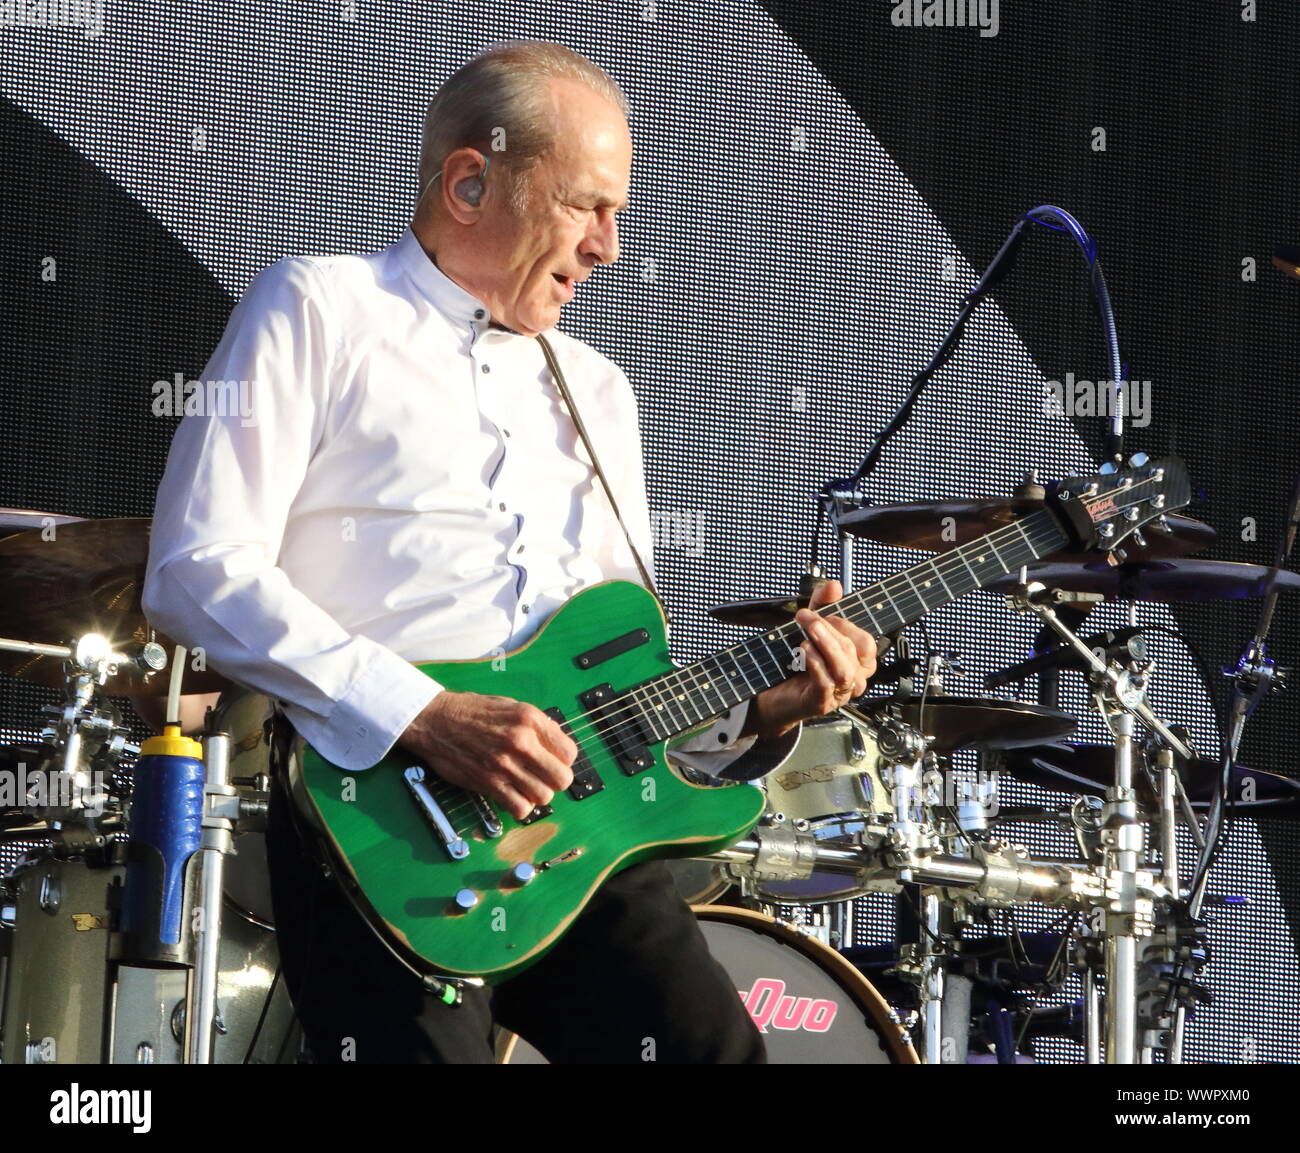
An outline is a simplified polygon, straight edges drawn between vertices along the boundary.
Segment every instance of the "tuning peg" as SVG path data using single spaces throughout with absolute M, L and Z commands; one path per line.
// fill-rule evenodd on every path
M 1143 452 L 1137 452 L 1132 455 L 1130 459 L 1130 466 L 1136 468 L 1140 468 L 1146 465 L 1149 461 L 1149 455 Z

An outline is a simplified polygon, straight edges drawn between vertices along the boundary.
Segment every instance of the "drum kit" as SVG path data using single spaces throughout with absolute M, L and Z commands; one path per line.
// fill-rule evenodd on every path
M 1156 667 L 1137 617 L 1137 603 L 1264 597 L 1267 621 L 1279 592 L 1300 586 L 1300 576 L 1274 567 L 1187 559 L 1215 538 L 1208 525 L 1173 515 L 1117 563 L 1061 554 L 994 584 L 1010 609 L 1044 621 L 1035 656 L 986 677 L 991 690 L 1038 677 L 1038 702 L 950 694 L 944 685 L 955 665 L 949 653 L 914 660 L 899 637 L 870 694 L 830 717 L 807 723 L 792 757 L 763 781 L 767 812 L 749 837 L 705 863 L 674 863 L 680 889 L 706 913 L 721 901 L 822 941 L 889 996 L 891 1016 L 915 1045 L 902 1054 L 865 1043 L 851 1057 L 827 1044 L 819 1060 L 1013 1063 L 1033 1059 L 1020 1050 L 1026 1037 L 1063 1037 L 1080 1042 L 1086 1062 L 1182 1062 L 1188 1014 L 1209 995 L 1200 976 L 1208 956 L 1204 919 L 1206 864 L 1226 807 L 1239 815 L 1300 816 L 1300 781 L 1235 764 L 1236 728 L 1228 767 L 1194 754 L 1184 730 L 1161 722 L 1145 701 Z M 1036 509 L 1035 499 L 1022 497 L 831 508 L 850 574 L 855 539 L 940 553 Z M 798 594 L 718 605 L 711 614 L 725 624 L 766 629 L 793 618 L 818 578 L 813 570 Z M 1071 742 L 1079 718 L 1058 707 L 1062 674 L 1077 671 L 1114 743 Z M 893 894 L 893 941 L 865 946 L 854 941 L 854 900 L 875 893 Z M 1010 838 L 1018 825 L 1049 823 L 1072 837 L 1078 857 L 1036 858 Z M 981 934 L 981 926 L 1031 905 L 1060 912 L 1065 928 L 1036 934 Z M 1260 695 L 1282 675 L 1263 655 L 1262 631 L 1237 671 L 1238 699 Z M 1102 600 L 1127 604 L 1129 625 L 1081 638 L 1075 631 Z M 1007 780 L 1074 796 L 1068 803 L 1000 804 Z M 1042 1009 L 1024 991 L 1062 990 L 1073 977 L 1081 991 L 1075 1001 Z M 1190 876 L 1179 841 L 1201 855 Z M 976 758 L 979 769 L 957 769 L 958 753 Z M 990 1009 L 974 1011 L 971 990 L 980 991 Z M 773 975 L 798 995 L 796 984 L 774 965 Z M 779 1055 L 785 1038 L 769 1033 L 769 1048 Z M 846 981 L 841 1002 L 856 998 Z
M 1088 1061 L 1181 1061 L 1187 1015 L 1205 995 L 1204 874 L 1186 879 L 1180 837 L 1204 850 L 1223 801 L 1219 765 L 1195 756 L 1184 734 L 1159 720 L 1144 701 L 1155 667 L 1132 608 L 1128 627 L 1081 637 L 1074 631 L 1094 604 L 1262 596 L 1300 583 L 1286 570 L 1186 559 L 1214 537 L 1208 526 L 1174 515 L 1120 565 L 1098 566 L 1084 556 L 1052 558 L 999 588 L 1011 610 L 1038 617 L 1059 642 L 988 678 L 995 689 L 1038 676 L 1039 702 L 946 691 L 958 665 L 950 653 L 913 658 L 906 635 L 895 636 L 870 695 L 805 726 L 794 754 L 762 783 L 767 811 L 747 838 L 706 860 L 672 862 L 675 879 L 767 1042 L 771 1061 L 869 1063 L 1018 1062 L 1026 1037 L 1076 1036 Z M 115 698 L 128 697 L 143 715 L 154 712 L 171 642 L 153 633 L 139 607 L 150 525 L 144 520 L 92 521 L 0 509 L 0 578 L 12 592 L 0 608 L 0 633 L 67 639 L 67 644 L 0 639 L 0 669 L 64 691 L 34 740 L 0 749 L 0 860 L 0 1058 L 6 1063 L 262 1063 L 300 1060 L 300 1040 L 278 962 L 262 837 L 269 783 L 268 701 L 187 662 L 186 690 L 220 694 L 191 784 L 195 805 L 176 820 L 205 864 L 168 889 L 174 844 L 138 831 L 150 806 L 142 764 L 152 756 L 189 757 L 183 737 L 136 745 Z M 1035 509 L 1035 499 L 1025 497 L 834 509 L 850 575 L 855 540 L 942 552 Z M 1235 765 L 1228 785 L 1241 813 L 1300 814 L 1300 782 Z M 711 615 L 727 625 L 768 628 L 791 619 L 818 579 L 810 570 L 799 594 L 716 606 Z M 1114 743 L 1070 743 L 1079 720 L 1057 706 L 1060 676 L 1076 669 Z M 891 893 L 897 914 L 894 940 L 862 946 L 852 926 L 856 898 Z M 971 931 L 992 916 L 1033 905 L 1060 913 L 1060 931 L 988 937 Z M 208 916 L 200 931 L 167 940 L 158 920 L 125 926 L 133 902 L 165 899 L 177 892 L 176 916 Z M 1017 822 L 1048 822 L 1073 837 L 1075 858 L 1036 858 L 1008 836 Z M 999 805 L 999 780 L 1007 778 L 1075 795 L 1065 806 Z M 1081 980 L 1078 1003 L 1039 1010 L 1025 988 L 1060 988 L 1071 975 Z M 522 1040 L 502 1036 L 501 1060 L 541 1060 Z M 978 756 L 978 770 L 954 767 L 965 756 Z

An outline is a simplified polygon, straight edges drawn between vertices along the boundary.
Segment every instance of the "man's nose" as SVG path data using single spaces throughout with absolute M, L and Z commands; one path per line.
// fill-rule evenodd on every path
M 584 247 L 586 253 L 596 258 L 600 263 L 611 264 L 617 260 L 620 254 L 620 250 L 617 220 L 611 212 L 606 216 L 598 217 L 592 229 L 587 235 Z

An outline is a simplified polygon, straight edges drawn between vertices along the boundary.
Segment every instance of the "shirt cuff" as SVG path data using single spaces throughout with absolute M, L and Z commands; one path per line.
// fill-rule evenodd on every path
M 801 724 L 780 737 L 760 741 L 756 735 L 740 736 L 746 721 L 751 702 L 746 701 L 720 716 L 707 728 L 690 736 L 667 751 L 672 760 L 711 777 L 732 781 L 752 781 L 769 774 L 786 761 L 799 741 Z
M 289 703 L 281 701 L 281 707 L 299 734 L 326 760 L 343 769 L 354 771 L 368 769 L 384 758 L 420 712 L 443 690 L 443 686 L 385 647 L 376 643 L 371 657 L 362 673 L 335 704 L 326 719 Z

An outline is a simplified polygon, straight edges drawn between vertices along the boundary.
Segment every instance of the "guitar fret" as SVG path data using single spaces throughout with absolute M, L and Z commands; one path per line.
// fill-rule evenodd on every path
M 929 607 L 927 603 L 923 592 L 911 575 L 911 570 L 904 570 L 902 575 L 912 587 L 913 593 L 915 595 L 922 610 L 926 611 Z
M 643 687 L 636 687 L 629 694 L 637 705 L 641 718 L 656 741 L 666 740 L 669 733 L 660 731 L 659 720 L 654 709 L 646 707 L 648 703 L 644 698 Z
M 787 667 L 778 656 L 769 642 L 769 637 L 779 640 L 789 653 L 790 646 L 784 635 L 779 633 L 772 633 L 764 637 L 761 651 L 763 655 L 771 664 L 776 674 L 774 678 L 770 678 L 760 665 L 758 670 L 768 682 L 769 686 L 785 679 L 788 674 Z
M 989 547 L 998 562 L 1006 573 L 1010 573 L 1012 570 L 1003 559 L 994 542 L 990 538 L 989 543 Z
M 745 684 L 751 695 L 756 692 L 752 685 L 733 649 L 733 650 L 726 650 L 727 654 L 731 656 L 732 662 Z
M 720 671 L 710 671 L 710 663 L 713 658 L 707 658 L 698 665 L 705 678 L 700 687 L 700 691 L 704 698 L 706 705 L 712 714 L 716 715 L 726 710 L 725 698 L 718 686 Z M 714 699 L 713 703 L 708 702 L 710 692 Z
M 937 564 L 931 562 L 930 567 L 944 590 L 946 595 L 952 600 L 953 594 L 951 588 L 944 579 L 941 570 Z

